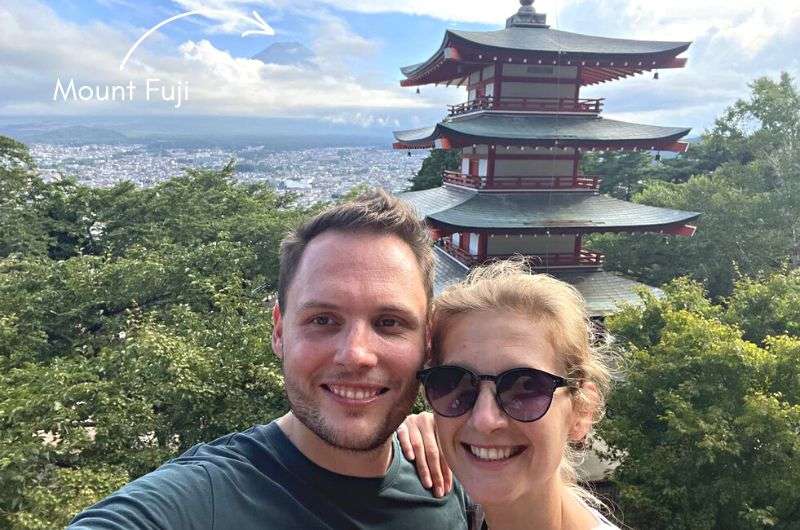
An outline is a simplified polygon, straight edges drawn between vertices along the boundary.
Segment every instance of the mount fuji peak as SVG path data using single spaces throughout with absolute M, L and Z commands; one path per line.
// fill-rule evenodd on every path
M 314 58 L 314 53 L 302 44 L 295 42 L 281 42 L 272 44 L 262 51 L 252 57 L 267 64 L 272 64 L 309 67 L 313 65 L 312 59 Z

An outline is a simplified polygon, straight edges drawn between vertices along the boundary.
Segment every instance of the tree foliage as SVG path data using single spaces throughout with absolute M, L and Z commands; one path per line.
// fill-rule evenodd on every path
M 416 175 L 411 181 L 412 186 L 408 191 L 418 191 L 437 187 L 442 185 L 442 175 L 445 170 L 455 171 L 460 169 L 461 165 L 461 155 L 460 150 L 456 149 L 444 150 L 446 149 L 433 149 L 429 155 L 424 159 L 421 168 Z
M 586 153 L 582 159 L 582 171 L 584 175 L 597 176 L 601 178 L 600 192 L 625 200 L 629 200 L 633 194 L 641 190 L 644 180 L 652 174 L 653 158 L 649 152 L 609 151 L 601 153 Z
M 309 214 L 288 196 L 278 195 L 268 187 L 238 184 L 232 180 L 232 164 L 219 171 L 188 171 L 186 175 L 143 190 L 127 182 L 107 189 L 87 188 L 68 178 L 46 184 L 36 174 L 22 145 L 2 138 L 3 157 L 23 162 L 2 173 L 2 187 L 16 190 L 22 200 L 3 202 L 3 220 L 11 229 L 0 264 L 0 528 L 55 528 L 64 525 L 74 513 L 195 444 L 275 418 L 286 410 L 279 364 L 271 352 L 269 308 L 264 303 L 277 281 L 277 245 L 287 230 Z M 26 216 L 8 215 L 8 205 L 24 204 Z
M 762 305 L 763 289 L 781 292 L 786 303 L 800 295 L 796 275 L 789 289 L 779 274 L 762 282 L 747 281 L 736 285 L 734 309 L 715 306 L 706 297 L 700 285 L 684 280 L 669 285 L 664 299 L 646 296 L 643 308 L 630 307 L 608 320 L 609 329 L 616 334 L 624 349 L 625 379 L 617 386 L 609 404 L 609 416 L 600 432 L 612 448 L 612 457 L 622 462 L 613 475 L 620 492 L 620 511 L 627 524 L 637 528 L 666 529 L 788 529 L 800 526 L 800 405 L 800 335 L 765 336 L 759 345 L 745 339 L 736 324 L 739 310 L 746 307 L 753 309 Z M 770 324 L 749 326 L 753 335 L 770 331 Z
M 694 238 L 670 238 L 666 240 L 654 235 L 627 236 L 604 235 L 592 237 L 591 245 L 606 253 L 608 267 L 627 272 L 649 283 L 660 284 L 681 275 L 687 275 L 704 283 L 714 298 L 729 295 L 736 279 L 779 269 L 787 263 L 800 267 L 800 101 L 800 97 L 789 76 L 784 73 L 778 81 L 762 78 L 752 84 L 750 97 L 737 102 L 718 119 L 713 129 L 704 134 L 699 144 L 692 145 L 688 153 L 653 166 L 649 180 L 643 180 L 642 189 L 632 198 L 636 202 L 702 213 Z M 636 172 L 639 165 L 626 170 Z

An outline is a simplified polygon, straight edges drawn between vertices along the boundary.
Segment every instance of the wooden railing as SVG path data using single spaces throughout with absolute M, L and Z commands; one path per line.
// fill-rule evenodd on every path
M 482 187 L 481 177 L 476 175 L 465 175 L 458 171 L 445 170 L 443 174 L 443 182 L 478 189 Z
M 496 98 L 492 96 L 484 96 L 464 103 L 448 106 L 449 116 L 453 116 L 479 110 L 537 111 L 542 112 L 554 112 L 599 113 L 602 109 L 604 99 L 544 98 L 506 97 Z
M 603 265 L 605 258 L 603 254 L 582 249 L 577 253 L 555 253 L 530 255 L 526 256 L 534 268 L 561 267 L 599 267 Z M 518 254 L 510 254 L 506 255 L 489 255 L 485 261 L 492 261 L 510 258 Z
M 457 246 L 453 244 L 450 238 L 443 238 L 440 245 L 446 252 L 465 265 L 470 266 L 476 265 L 480 262 L 477 256 L 474 256 Z
M 601 182 L 598 177 L 580 176 L 576 179 L 571 176 L 538 177 L 526 176 L 493 176 L 493 184 L 489 186 L 485 177 L 481 177 L 477 175 L 465 175 L 457 171 L 446 170 L 443 174 L 443 182 L 478 189 L 517 190 L 557 190 L 576 189 L 598 190 Z
M 522 254 L 530 263 L 533 268 L 537 269 L 553 267 L 597 268 L 603 265 L 605 258 L 604 254 L 582 249 L 577 253 Z M 449 254 L 465 265 L 472 266 L 484 263 L 506 259 L 518 256 L 522 253 L 502 255 L 488 255 L 483 259 L 468 252 L 453 244 L 450 238 L 441 238 L 439 245 Z

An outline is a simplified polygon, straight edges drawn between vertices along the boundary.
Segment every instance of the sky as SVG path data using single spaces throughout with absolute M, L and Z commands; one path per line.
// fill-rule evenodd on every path
M 446 29 L 496 30 L 519 8 L 518 0 L 71 0 L 0 0 L 0 116 L 216 116 L 306 118 L 370 129 L 428 126 L 443 116 L 446 105 L 465 100 L 465 90 L 452 87 L 401 88 L 399 67 L 424 61 L 438 48 Z M 728 105 L 748 94 L 748 83 L 761 76 L 777 77 L 782 71 L 800 75 L 800 0 L 666 0 L 536 0 L 534 6 L 554 29 L 612 37 L 654 40 L 692 41 L 686 69 L 662 70 L 658 81 L 650 74 L 585 88 L 581 97 L 606 97 L 605 117 L 658 125 L 693 127 L 695 136 L 710 126 Z M 312 64 L 288 65 L 267 64 L 250 58 L 272 43 L 300 42 L 315 54 Z M 199 13 L 174 20 L 153 32 L 134 49 L 122 72 L 119 66 L 134 44 L 153 27 L 175 16 L 194 11 Z M 111 101 L 101 101 L 105 87 L 134 84 L 134 93 L 115 91 Z M 63 95 L 70 82 L 84 90 L 85 101 Z

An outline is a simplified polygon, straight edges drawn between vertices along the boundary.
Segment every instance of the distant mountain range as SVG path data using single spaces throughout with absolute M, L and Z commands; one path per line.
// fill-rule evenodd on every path
M 122 133 L 113 130 L 81 125 L 73 125 L 44 130 L 24 130 L 8 131 L 18 139 L 26 143 L 66 144 L 71 145 L 102 144 L 119 144 L 130 143 L 130 139 Z
M 9 136 L 27 144 L 83 145 L 94 144 L 116 145 L 125 144 L 145 144 L 160 148 L 179 147 L 217 147 L 222 148 L 249 145 L 261 145 L 277 149 L 359 146 L 379 146 L 390 148 L 392 141 L 391 131 L 384 129 L 366 129 L 352 125 L 335 124 L 311 118 L 253 118 L 188 116 L 184 117 L 98 117 L 0 118 L 0 135 Z
M 289 149 L 297 147 L 381 146 L 389 148 L 393 142 L 392 125 L 365 128 L 355 124 L 339 123 L 313 118 L 269 118 L 208 116 L 76 117 L 32 117 L 0 118 L 0 135 L 9 136 L 27 144 L 87 145 L 92 144 L 147 144 L 159 147 L 223 147 L 249 145 L 264 145 L 270 147 Z M 698 142 L 697 136 L 685 139 L 690 143 Z M 672 153 L 662 153 L 662 157 L 670 158 Z
M 313 59 L 314 55 L 312 51 L 302 44 L 297 42 L 281 42 L 272 44 L 262 51 L 251 58 L 270 64 L 310 67 L 314 67 Z

